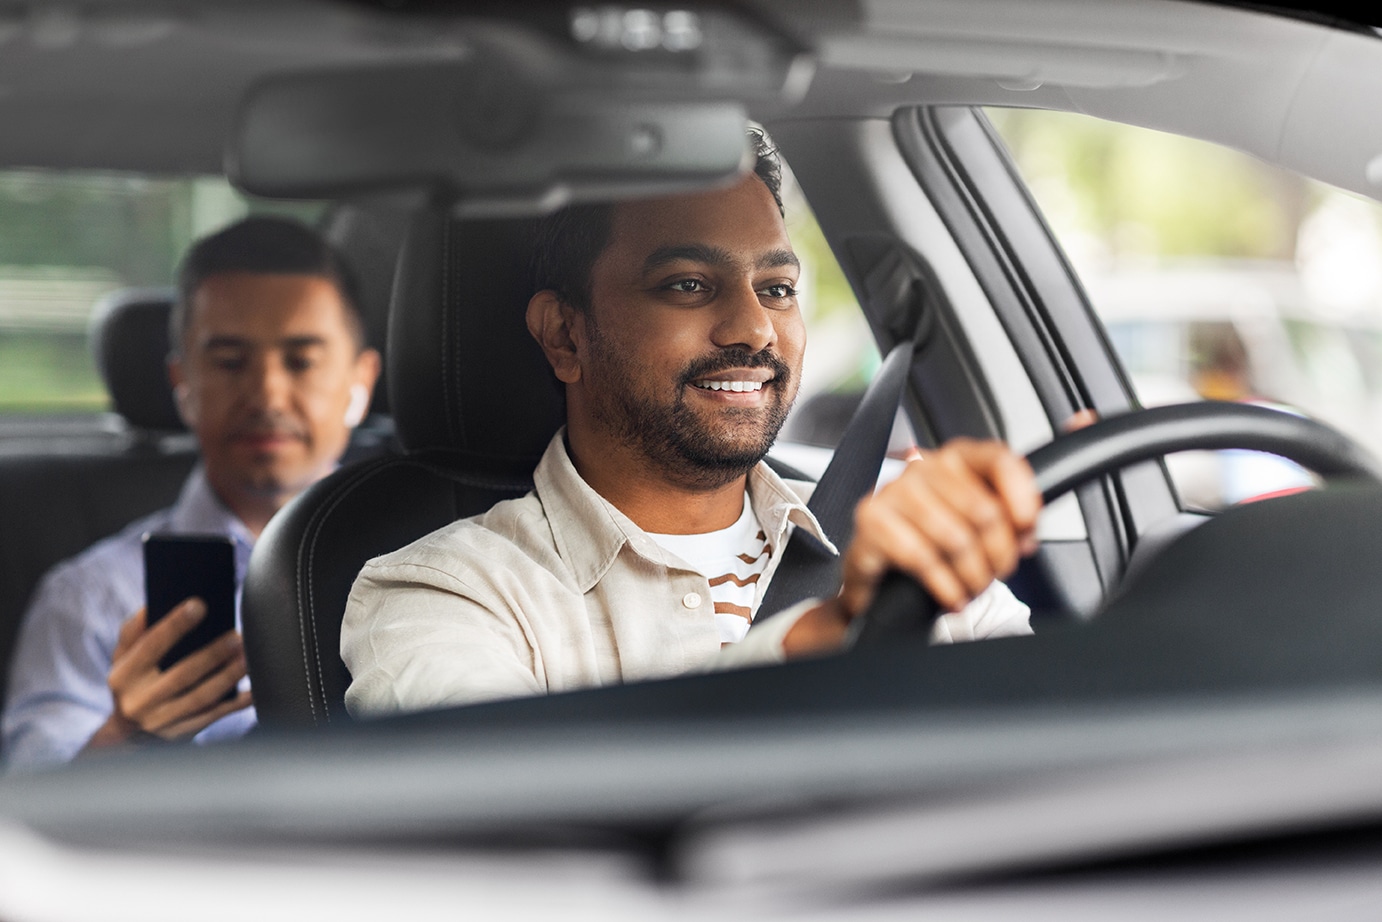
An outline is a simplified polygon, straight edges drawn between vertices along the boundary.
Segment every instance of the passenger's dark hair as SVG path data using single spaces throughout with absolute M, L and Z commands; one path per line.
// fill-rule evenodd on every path
M 319 276 L 331 281 L 340 292 L 346 309 L 347 326 L 359 349 L 365 346 L 365 328 L 359 305 L 357 284 L 353 274 L 339 253 L 316 231 L 299 221 L 285 217 L 258 215 L 245 218 L 197 241 L 185 255 L 178 272 L 177 301 L 169 317 L 170 348 L 175 355 L 180 355 L 195 293 L 207 279 L 218 274 L 243 272 L 261 274 L 299 274 Z
M 568 206 L 545 218 L 537 228 L 534 264 L 534 291 L 553 290 L 566 303 L 583 313 L 590 309 L 590 272 L 595 262 L 608 244 L 614 205 L 607 203 Z M 749 136 L 755 155 L 754 173 L 769 190 L 780 213 L 784 211 L 781 193 L 781 166 L 775 149 L 760 129 L 750 129 Z

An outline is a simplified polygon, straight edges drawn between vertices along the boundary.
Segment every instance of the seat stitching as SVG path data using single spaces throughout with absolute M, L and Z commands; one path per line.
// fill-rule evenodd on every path
M 325 723 L 331 723 L 330 707 L 325 694 L 324 669 L 321 658 L 314 614 L 317 608 L 313 580 L 307 575 L 314 572 L 316 550 L 326 520 L 354 489 L 358 488 L 368 476 L 402 460 L 390 458 L 363 468 L 335 491 L 329 501 L 314 512 L 305 528 L 307 552 L 306 568 L 302 566 L 302 551 L 298 554 L 299 565 L 298 570 L 299 594 L 306 599 L 307 619 L 299 612 L 300 636 L 304 645 L 304 661 L 308 678 L 308 701 L 314 726 L 319 724 L 312 680 L 312 662 L 305 659 L 309 650 L 316 664 L 317 690 L 320 695 Z

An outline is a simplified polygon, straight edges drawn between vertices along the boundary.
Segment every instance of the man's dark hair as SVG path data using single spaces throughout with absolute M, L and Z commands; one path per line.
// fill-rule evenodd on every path
M 194 296 L 202 284 L 210 277 L 225 273 L 295 274 L 318 276 L 331 281 L 339 291 L 346 309 L 347 325 L 359 348 L 365 346 L 365 328 L 359 305 L 356 280 L 340 254 L 316 231 L 297 220 L 278 216 L 257 215 L 245 218 L 197 241 L 184 257 L 178 273 L 178 297 L 169 319 L 170 347 L 175 355 L 181 353 Z
M 614 205 L 607 203 L 568 206 L 545 218 L 537 228 L 534 264 L 534 291 L 553 290 L 566 303 L 584 313 L 590 310 L 590 271 L 609 241 Z M 784 210 L 781 194 L 781 166 L 775 149 L 761 130 L 751 129 L 748 135 L 755 154 L 754 173 L 769 190 L 781 214 Z

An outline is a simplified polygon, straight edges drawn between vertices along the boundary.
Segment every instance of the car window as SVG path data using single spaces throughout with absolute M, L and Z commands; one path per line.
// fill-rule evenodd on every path
M 856 297 L 821 230 L 818 220 L 799 186 L 784 165 L 783 200 L 787 230 L 802 266 L 799 300 L 807 328 L 807 344 L 799 394 L 772 455 L 816 477 L 826 466 L 860 397 L 882 360 Z
M 1060 244 L 1078 274 L 1142 405 L 1149 406 L 1205 399 L 1252 401 L 1278 406 L 1326 421 L 1376 451 L 1382 448 L 1377 421 L 1382 399 L 1377 359 L 1382 324 L 1382 206 L 1214 144 L 1074 114 L 1032 110 L 992 109 L 987 112 Z M 1278 459 L 1243 451 L 1173 455 L 1167 463 L 1185 506 L 1211 509 L 1314 482 L 1303 470 Z
M 0 170 L 0 418 L 89 413 L 103 409 L 107 401 L 86 340 L 90 313 L 102 296 L 122 287 L 171 285 L 180 255 L 193 239 L 251 211 L 274 210 L 312 219 L 321 209 L 314 203 L 269 203 L 245 198 L 220 177 L 170 178 L 135 174 L 33 170 Z

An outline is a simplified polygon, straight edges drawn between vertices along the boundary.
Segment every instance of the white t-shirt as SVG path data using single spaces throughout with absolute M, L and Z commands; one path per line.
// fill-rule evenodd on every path
M 753 511 L 746 491 L 741 515 L 735 523 L 727 528 L 704 534 L 676 535 L 649 533 L 649 537 L 664 549 L 682 559 L 708 579 L 714 604 L 714 616 L 722 644 L 739 642 L 746 636 L 761 597 L 759 581 L 776 549 L 768 544 L 764 530 Z

